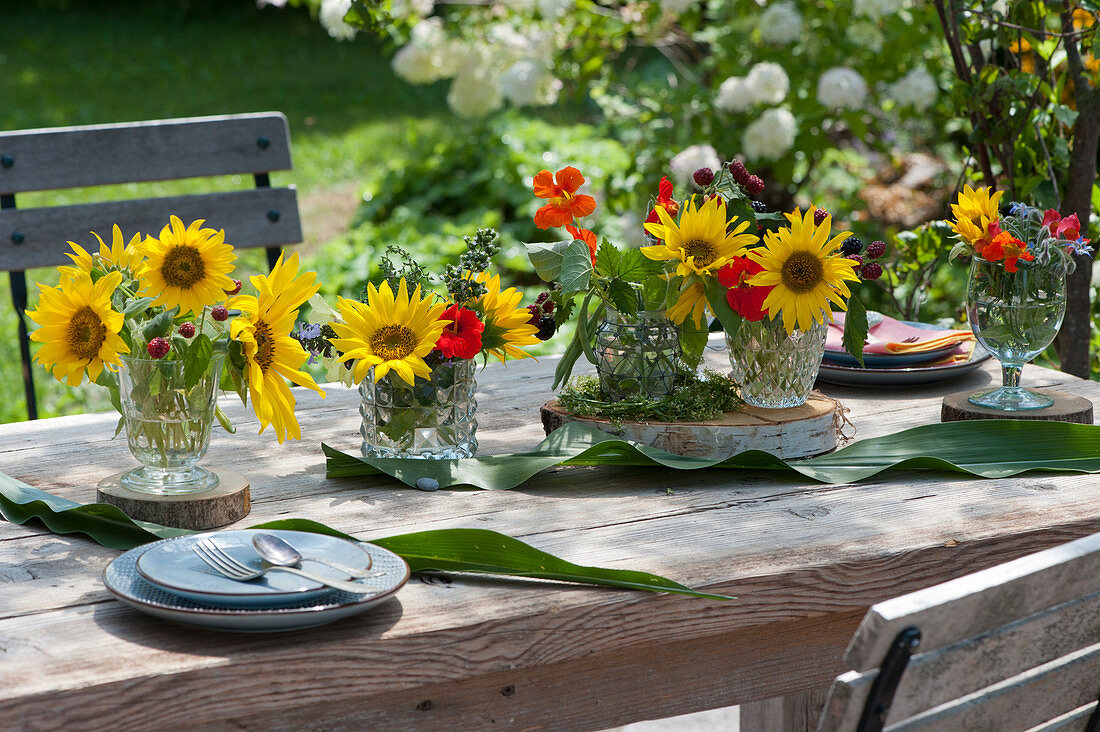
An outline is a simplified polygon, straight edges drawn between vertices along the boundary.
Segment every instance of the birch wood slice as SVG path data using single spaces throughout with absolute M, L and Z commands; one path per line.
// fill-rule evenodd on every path
M 207 468 L 218 476 L 219 484 L 212 489 L 191 495 L 154 495 L 133 491 L 121 485 L 119 479 L 123 473 L 113 475 L 98 483 L 97 496 L 99 501 L 117 506 L 132 518 L 171 527 L 198 530 L 219 527 L 238 521 L 250 512 L 250 485 L 246 477 L 234 471 L 217 468 Z
M 1054 400 L 1053 405 L 1042 409 L 1022 411 L 1002 411 L 974 405 L 968 401 L 969 396 L 982 390 L 953 393 L 944 397 L 941 408 L 941 422 L 993 419 L 1013 419 L 1024 420 L 1057 421 L 1085 424 L 1093 424 L 1094 418 L 1093 405 L 1090 400 L 1080 396 L 1046 389 L 1030 389 L 1030 391 L 1046 395 Z
M 804 405 L 785 409 L 766 409 L 744 406 L 739 411 L 726 413 L 719 418 L 703 422 L 641 422 L 625 421 L 612 424 L 611 420 L 576 416 L 566 411 L 557 400 L 548 401 L 541 409 L 541 417 L 546 435 L 567 423 L 574 422 L 587 425 L 616 436 L 680 455 L 715 459 L 730 457 L 746 450 L 759 449 L 785 459 L 805 457 L 826 453 L 836 449 L 843 407 L 834 400 L 813 393 Z

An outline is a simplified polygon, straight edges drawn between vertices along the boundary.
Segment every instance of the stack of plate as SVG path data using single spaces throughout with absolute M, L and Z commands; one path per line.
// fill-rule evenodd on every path
M 409 567 L 400 556 L 380 547 L 324 535 L 293 531 L 266 530 L 288 542 L 304 556 L 301 568 L 338 579 L 350 578 L 325 564 L 325 559 L 352 569 L 381 573 L 359 581 L 364 587 L 363 595 L 332 589 L 315 581 L 275 568 L 256 580 L 238 581 L 227 578 L 208 566 L 193 550 L 199 539 L 209 539 L 237 561 L 257 570 L 267 566 L 252 547 L 251 540 L 258 530 L 234 530 L 176 537 L 135 548 L 114 559 L 106 568 L 102 579 L 108 590 L 124 603 L 149 614 L 180 623 L 212 629 L 246 632 L 273 632 L 313 627 L 361 612 L 388 599 L 409 579 Z

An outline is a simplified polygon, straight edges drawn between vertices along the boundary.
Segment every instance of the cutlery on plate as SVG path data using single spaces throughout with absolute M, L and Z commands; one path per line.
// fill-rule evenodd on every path
M 304 558 L 327 566 L 349 576 L 353 579 L 361 579 L 382 576 L 385 572 L 368 571 L 373 561 L 367 552 L 368 563 L 366 568 L 356 569 L 330 560 L 313 557 L 305 557 L 288 542 L 278 536 L 267 533 L 258 533 L 253 536 L 252 541 L 253 546 L 259 555 L 270 564 L 282 567 L 299 567 Z
M 250 581 L 275 570 L 289 572 L 320 583 L 333 588 L 356 594 L 367 594 L 380 591 L 380 588 L 356 582 L 336 579 L 293 567 L 269 566 L 257 570 L 242 563 L 228 554 L 209 539 L 201 539 L 192 547 L 201 560 L 221 575 L 237 581 Z

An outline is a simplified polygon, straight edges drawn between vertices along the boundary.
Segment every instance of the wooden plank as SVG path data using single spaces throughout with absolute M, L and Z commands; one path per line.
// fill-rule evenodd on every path
M 291 169 L 289 134 L 286 117 L 277 111 L 251 114 L 188 118 L 0 132 L 0 155 L 10 156 L 11 166 L 0 167 L 0 193 L 10 193 L 233 174 L 248 174 Z
M 916 626 L 922 630 L 921 651 L 926 653 L 952 644 L 1063 602 L 1068 602 L 1097 589 L 1100 578 L 1100 533 L 965 577 L 879 604 L 872 608 L 858 630 L 844 659 L 852 670 L 865 671 L 878 666 L 895 637 L 905 627 Z
M 1026 732 L 1086 732 L 1091 717 L 1095 714 L 1100 703 L 1092 702 L 1043 724 L 1037 725 Z
M 0 211 L 0 271 L 72 264 L 66 253 L 73 251 L 65 242 L 74 241 L 88 250 L 97 249 L 98 244 L 89 232 L 96 232 L 109 243 L 113 224 L 118 224 L 127 240 L 135 233 L 156 236 L 174 213 L 187 224 L 196 219 L 205 219 L 207 227 L 226 230 L 226 241 L 239 248 L 278 246 L 300 243 L 302 239 L 296 194 L 294 188 L 258 188 L 212 193 L 94 203 L 50 208 L 12 209 Z M 16 245 L 13 240 L 17 233 L 23 243 Z
M 822 714 L 829 690 L 827 687 L 782 697 L 778 697 L 760 702 L 752 702 L 740 705 L 739 732 L 802 732 L 814 728 Z

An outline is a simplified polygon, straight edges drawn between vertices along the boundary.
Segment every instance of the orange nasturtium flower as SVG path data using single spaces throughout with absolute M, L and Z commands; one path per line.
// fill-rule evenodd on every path
M 541 170 L 534 178 L 533 189 L 537 198 L 548 199 L 548 203 L 537 210 L 533 221 L 539 229 L 562 226 L 573 223 L 574 219 L 592 214 L 596 207 L 596 201 L 592 196 L 577 193 L 578 189 L 585 183 L 585 179 L 579 170 L 571 166 L 567 166 L 553 175 L 547 170 Z

